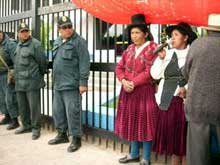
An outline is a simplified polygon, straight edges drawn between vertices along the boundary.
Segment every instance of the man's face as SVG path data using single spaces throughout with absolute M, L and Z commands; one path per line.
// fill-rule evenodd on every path
M 73 33 L 73 30 L 72 25 L 64 25 L 66 26 L 59 27 L 59 31 L 61 35 L 61 36 L 63 39 L 67 39 L 71 37 Z
M 1 31 L 0 33 L 0 42 L 2 42 L 4 37 L 4 35 Z
M 18 32 L 18 36 L 19 40 L 23 42 L 24 41 L 28 40 L 30 36 L 30 31 L 28 30 L 22 30 Z

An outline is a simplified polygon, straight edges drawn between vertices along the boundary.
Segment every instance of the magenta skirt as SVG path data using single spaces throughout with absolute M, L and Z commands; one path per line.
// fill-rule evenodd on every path
M 186 154 L 186 139 L 187 125 L 185 117 L 183 99 L 177 96 L 174 96 L 172 100 L 171 104 L 168 110 L 169 111 L 163 111 L 159 110 L 155 139 L 153 149 L 156 153 L 168 155 L 172 155 L 174 154 L 178 156 L 185 156 Z
M 120 138 L 125 139 L 129 141 L 150 141 L 154 139 L 157 119 L 158 108 L 156 103 L 154 93 L 155 95 L 155 88 L 152 84 L 149 84 L 137 87 L 136 87 L 134 91 L 131 93 L 126 93 L 122 87 L 120 94 L 117 113 L 115 127 L 115 132 Z

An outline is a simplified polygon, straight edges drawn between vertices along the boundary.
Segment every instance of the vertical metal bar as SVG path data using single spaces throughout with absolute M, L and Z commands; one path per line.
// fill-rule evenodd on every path
M 86 113 L 85 118 L 86 116 L 85 121 L 86 125 L 88 125 L 88 91 L 86 94 Z M 88 46 L 88 40 L 89 42 L 88 33 L 88 13 L 86 13 L 86 34 L 87 48 Z
M 10 15 L 9 14 L 9 0 L 6 0 L 6 10 L 7 8 L 6 12 L 6 16 Z
M 3 8 L 2 5 L 2 1 L 0 1 L 0 17 L 3 17 L 2 12 Z
M 99 71 L 99 128 L 102 128 L 102 105 L 101 107 L 102 101 L 102 71 Z M 103 21 L 99 20 L 99 43 L 100 49 L 99 47 L 100 51 L 99 62 L 102 63 L 102 35 L 103 37 L 102 32 L 102 22 Z
M 92 71 L 92 125 L 94 128 L 95 124 L 95 71 Z M 95 45 L 96 41 L 96 19 L 97 18 L 93 17 L 93 54 L 92 59 L 93 57 L 92 61 L 95 62 L 95 52 L 96 46 L 95 48 L 96 43 Z
M 45 19 L 45 15 L 42 15 L 41 17 L 42 19 L 41 24 L 40 28 L 41 26 L 41 37 L 42 35 L 41 40 L 41 44 L 45 49 L 45 21 L 44 23 Z M 45 106 L 44 108 L 45 103 L 44 90 L 45 89 L 40 90 L 42 91 L 42 100 L 41 98 L 43 107 L 42 110 L 42 114 L 45 115 Z
M 4 0 L 2 0 L 1 5 L 2 3 L 2 17 L 4 17 L 4 8 L 5 10 L 4 5 Z
M 106 75 L 106 129 L 108 132 L 109 128 L 109 73 L 107 70 Z M 109 48 L 110 50 L 109 45 L 109 23 L 107 23 L 107 43 L 106 47 L 107 51 L 107 63 L 109 63 Z
M 161 25 L 158 25 L 158 43 L 162 43 L 161 42 L 160 34 L 162 33 L 162 30 Z
M 59 19 L 60 15 L 59 13 L 57 13 L 57 19 Z M 57 36 L 56 37 L 58 37 L 59 36 L 59 32 L 57 31 Z M 58 21 L 58 20 L 57 20 Z
M 47 56 L 47 60 L 49 60 L 49 53 L 51 48 L 50 47 L 50 42 L 49 38 L 50 32 L 50 23 L 49 14 L 47 14 L 47 37 L 46 35 L 47 39 L 47 50 L 46 48 Z M 49 90 L 49 85 L 50 87 L 49 80 L 49 73 L 46 74 L 47 84 L 47 88 L 46 89 L 47 93 L 46 91 L 47 95 L 47 116 L 49 116 L 49 97 L 50 99 L 49 93 L 50 95 Z
M 52 13 L 52 23 L 51 21 L 52 27 L 52 38 L 53 44 L 55 39 L 54 36 L 55 38 L 54 29 L 55 31 L 54 23 L 55 15 L 56 14 Z M 53 84 L 53 78 L 52 80 L 53 74 L 53 72 L 51 72 L 51 85 L 52 99 L 52 103 L 53 101 L 53 97 L 54 99 L 53 95 L 54 97 L 53 92 L 54 88 L 52 84 Z M 53 62 L 54 58 L 53 60 L 53 52 L 52 50 L 52 54 L 51 57 L 52 55 L 51 59 L 52 58 L 50 62 L 54 63 Z M 53 108 L 53 103 L 51 106 L 52 110 Z
M 76 9 L 74 9 L 74 29 L 76 29 Z
M 32 26 L 33 36 L 39 40 L 40 40 L 40 18 L 37 14 L 38 6 L 40 5 L 39 2 L 41 1 L 37 0 L 32 0 L 32 16 L 31 14 L 32 20 Z
M 80 35 L 82 35 L 82 9 L 78 9 L 80 10 Z

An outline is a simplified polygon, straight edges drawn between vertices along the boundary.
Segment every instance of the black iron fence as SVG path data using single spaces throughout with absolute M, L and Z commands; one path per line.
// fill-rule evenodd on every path
M 50 72 L 45 75 L 46 87 L 42 91 L 42 114 L 51 124 L 53 89 L 51 76 L 52 64 L 52 46 L 54 41 L 57 37 L 59 35 L 57 29 L 57 18 L 64 15 L 69 16 L 73 22 L 75 31 L 87 40 L 88 48 L 90 53 L 91 67 L 89 83 L 89 90 L 83 97 L 83 118 L 85 133 L 90 133 L 101 138 L 110 139 L 114 141 L 113 148 L 115 148 L 115 142 L 121 141 L 114 134 L 114 124 L 117 107 L 117 100 L 120 88 L 120 84 L 117 82 L 114 71 L 116 63 L 119 61 L 121 53 L 126 47 L 128 43 L 124 31 L 127 26 L 123 25 L 110 24 L 102 21 L 90 15 L 70 2 L 70 0 L 0 0 L 0 29 L 6 32 L 14 38 L 17 38 L 17 30 L 18 24 L 22 21 L 26 22 L 32 30 L 32 35 L 40 40 L 45 49 L 45 53 L 50 63 L 49 68 Z M 155 26 L 153 30 L 159 35 L 160 30 L 159 26 Z M 121 150 L 124 148 L 121 145 Z

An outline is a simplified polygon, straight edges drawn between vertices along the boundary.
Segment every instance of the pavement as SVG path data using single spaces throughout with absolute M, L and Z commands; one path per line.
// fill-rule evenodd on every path
M 6 130 L 6 125 L 0 125 L 0 165 L 118 165 L 118 159 L 122 157 L 127 154 L 128 150 L 123 153 L 121 153 L 119 149 L 114 151 L 112 147 L 106 148 L 105 145 L 100 145 L 99 143 L 95 143 L 90 140 L 85 140 L 84 136 L 82 142 L 82 147 L 77 151 L 73 153 L 68 153 L 67 150 L 69 143 L 62 144 L 56 145 L 47 145 L 48 141 L 56 136 L 56 131 L 51 131 L 47 129 L 42 129 L 41 133 L 41 137 L 37 140 L 32 140 L 31 137 L 32 133 L 28 133 L 17 135 L 14 134 L 15 130 L 9 130 L 11 131 Z M 155 162 L 151 165 L 162 165 L 165 163 L 155 163 Z M 131 165 L 137 165 L 140 163 L 132 163 Z M 0 120 L 2 119 L 2 115 L 0 115 Z
M 83 141 L 81 149 L 73 153 L 68 153 L 67 150 L 69 143 L 61 144 L 52 146 L 47 144 L 50 139 L 56 136 L 56 133 L 51 131 L 43 130 L 41 136 L 38 140 L 31 140 L 31 133 L 28 133 L 20 135 L 15 135 L 14 130 L 10 131 L 6 130 L 6 126 L 0 126 L 0 165 L 93 165 L 114 165 L 118 164 L 118 159 L 123 155 L 115 152 L 111 149 L 104 149 L 101 147 L 88 142 Z

